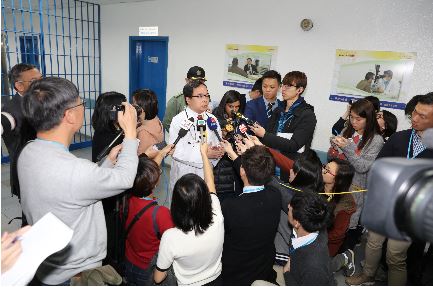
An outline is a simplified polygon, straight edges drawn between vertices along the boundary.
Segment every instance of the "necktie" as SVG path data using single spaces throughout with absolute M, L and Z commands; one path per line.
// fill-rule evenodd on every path
M 268 103 L 266 111 L 267 115 L 267 118 L 270 118 L 272 114 L 272 108 L 274 104 L 275 103 Z
M 361 136 L 357 135 L 353 137 L 353 142 L 357 145 L 360 139 L 360 137 Z

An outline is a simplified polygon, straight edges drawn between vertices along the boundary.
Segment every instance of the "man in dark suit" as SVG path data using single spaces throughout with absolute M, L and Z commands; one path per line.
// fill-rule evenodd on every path
M 34 129 L 23 116 L 22 107 L 21 109 L 22 98 L 29 88 L 32 82 L 43 77 L 35 66 L 28 64 L 22 63 L 14 66 L 10 71 L 9 75 L 10 83 L 16 91 L 16 94 L 11 99 L 7 101 L 2 108 L 2 114 L 6 116 L 15 123 L 13 130 L 6 130 L 2 135 L 3 139 L 8 150 L 10 161 L 10 181 L 12 194 L 16 195 L 20 197 L 19 187 L 16 166 L 17 157 L 20 151 L 27 141 L 31 140 L 36 138 L 36 133 Z
M 254 65 L 252 64 L 252 60 L 251 58 L 247 58 L 247 63 L 244 67 L 244 71 L 249 75 L 257 75 L 258 73 L 256 65 Z
M 279 100 L 277 100 L 277 95 L 279 90 L 281 86 L 281 75 L 277 72 L 273 70 L 269 70 L 263 75 L 262 80 L 262 88 L 263 96 L 247 102 L 245 110 L 245 116 L 250 119 L 259 123 L 263 127 L 267 127 L 268 119 L 272 116 L 272 111 L 276 109 L 278 106 L 282 107 L 283 103 Z

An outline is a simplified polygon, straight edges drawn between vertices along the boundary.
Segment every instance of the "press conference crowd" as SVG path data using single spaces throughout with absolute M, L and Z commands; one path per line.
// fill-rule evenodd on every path
M 183 91 L 169 99 L 163 120 L 158 118 L 158 98 L 155 92 L 145 87 L 134 92 L 130 104 L 124 94 L 106 91 L 97 98 L 92 118 L 93 134 L 92 161 L 76 157 L 68 148 L 82 127 L 87 104 L 72 81 L 56 77 L 43 77 L 35 66 L 20 63 L 10 70 L 9 79 L 17 94 L 10 101 L 2 102 L 2 136 L 11 158 L 11 191 L 21 199 L 23 226 L 32 225 L 50 211 L 74 231 L 67 248 L 48 257 L 39 267 L 31 285 L 93 285 L 97 283 L 116 285 L 336 285 L 333 273 L 343 270 L 347 285 L 374 285 L 378 268 L 387 270 L 386 282 L 390 285 L 416 285 L 433 283 L 421 263 L 433 257 L 433 247 L 426 248 L 426 242 L 395 240 L 365 229 L 360 220 L 367 191 L 369 170 L 376 159 L 387 157 L 401 157 L 410 160 L 422 158 L 433 159 L 433 150 L 426 142 L 425 131 L 433 127 L 433 92 L 414 96 L 406 105 L 405 113 L 411 129 L 397 131 L 397 118 L 391 111 L 381 109 L 379 99 L 373 95 L 348 103 L 346 112 L 341 116 L 328 113 L 337 120 L 329 130 L 330 138 L 319 139 L 330 144 L 325 165 L 311 146 L 317 121 L 315 109 L 303 95 L 307 85 L 307 75 L 300 71 L 291 71 L 282 76 L 275 70 L 265 71 L 246 96 L 235 90 L 228 90 L 217 105 L 208 90 L 205 70 L 197 65 L 187 71 Z M 13 240 L 31 227 L 2 235 L 2 274 L 13 267 L 21 252 L 20 240 Z M 165 202 L 160 206 L 154 192 L 161 183 L 165 157 L 171 157 L 169 181 Z M 356 269 L 354 248 L 366 237 L 362 270 Z M 91 281 L 89 271 L 96 271 L 101 275 L 99 281 Z M 380 85 L 390 84 L 381 79 Z M 276 98 L 281 91 L 282 101 Z

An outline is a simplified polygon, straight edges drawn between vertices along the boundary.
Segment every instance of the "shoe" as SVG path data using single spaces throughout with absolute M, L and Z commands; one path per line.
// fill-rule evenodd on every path
M 346 281 L 345 279 L 346 284 L 351 285 L 367 285 L 369 286 L 374 285 L 375 282 L 373 277 L 370 277 L 364 274 L 365 273 L 360 273 L 360 274 L 350 277 L 346 277 Z
M 347 263 L 343 266 L 343 271 L 346 277 L 350 277 L 354 275 L 356 270 L 355 267 L 355 262 L 354 253 L 350 248 L 343 253 L 343 255 L 346 259 Z

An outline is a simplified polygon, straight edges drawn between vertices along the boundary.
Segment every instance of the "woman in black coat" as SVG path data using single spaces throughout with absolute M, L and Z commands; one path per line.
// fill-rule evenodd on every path
M 233 162 L 228 157 L 226 153 L 214 168 L 214 175 L 217 195 L 221 202 L 224 198 L 238 196 L 242 191 L 243 184 L 241 180 L 233 168 Z M 232 119 L 232 112 L 238 112 L 243 113 L 244 109 L 244 104 L 245 102 L 240 93 L 234 90 L 229 90 L 223 96 L 218 107 L 214 109 L 213 113 L 217 118 L 221 127 L 223 137 L 225 140 L 230 132 L 226 129 L 227 125 Z
M 266 129 L 257 124 L 249 128 L 260 138 L 262 143 L 267 146 L 278 150 L 286 156 L 294 160 L 299 156 L 298 151 L 301 152 L 311 147 L 314 132 L 317 121 L 314 111 L 314 107 L 306 103 L 302 95 L 307 85 L 307 77 L 303 72 L 297 71 L 293 71 L 286 74 L 282 82 L 282 94 L 284 101 L 284 106 L 275 109 L 269 121 Z M 281 175 L 282 180 L 287 181 L 289 177 L 288 174 L 283 172 Z

